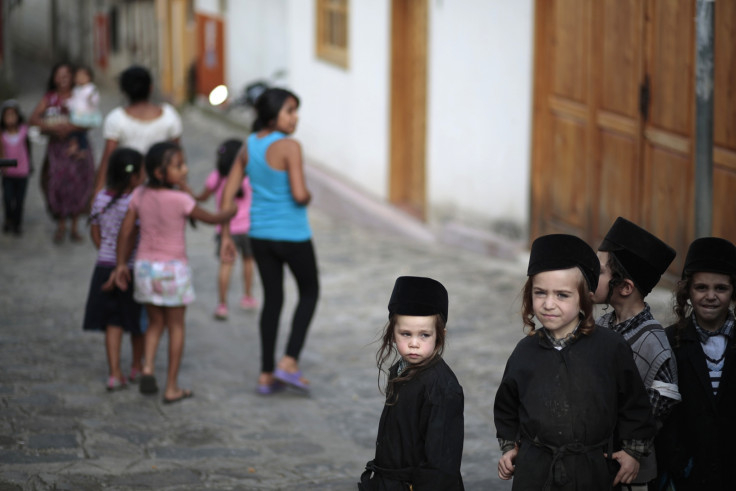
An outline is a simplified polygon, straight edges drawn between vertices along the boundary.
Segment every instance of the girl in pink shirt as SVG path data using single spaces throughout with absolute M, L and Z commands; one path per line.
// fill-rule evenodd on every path
M 145 359 L 139 389 L 143 394 L 156 394 L 158 388 L 154 374 L 154 361 L 159 342 L 165 328 L 169 330 L 169 355 L 167 379 L 163 403 L 173 403 L 192 396 L 192 391 L 178 387 L 177 379 L 184 347 L 185 309 L 195 298 L 186 252 L 185 233 L 186 224 L 189 218 L 212 224 L 227 222 L 237 212 L 236 206 L 213 214 L 197 206 L 195 200 L 187 193 L 177 188 L 185 183 L 188 171 L 181 148 L 174 142 L 162 142 L 153 145 L 146 155 L 145 164 L 148 179 L 147 184 L 135 190 L 118 236 L 117 265 L 113 274 L 116 285 L 123 290 L 127 289 L 131 277 L 126 261 L 135 241 L 134 229 L 138 220 L 140 229 L 140 239 L 134 269 L 134 299 L 145 305 L 150 323 L 145 334 Z
M 242 271 L 244 294 L 240 303 L 241 308 L 248 310 L 256 308 L 259 304 L 252 294 L 254 263 L 252 248 L 248 234 L 250 227 L 250 210 L 252 198 L 252 190 L 248 176 L 244 176 L 241 186 L 235 196 L 235 203 L 238 209 L 237 213 L 230 222 L 230 233 L 242 259 Z M 200 194 L 191 193 L 197 201 L 205 201 L 214 193 L 219 208 L 227 177 L 238 153 L 243 144 L 243 140 L 235 139 L 228 139 L 220 144 L 217 149 L 216 162 L 216 168 L 207 177 L 204 188 Z M 213 316 L 219 320 L 226 320 L 228 315 L 227 297 L 233 262 L 221 260 L 218 273 L 218 304 Z M 221 228 L 218 224 L 216 231 L 216 253 L 220 258 L 221 238 Z
M 3 227 L 3 233 L 12 232 L 17 235 L 22 235 L 22 217 L 28 179 L 30 172 L 30 145 L 28 137 L 28 127 L 25 123 L 18 104 L 15 100 L 8 100 L 0 106 L 1 153 L 0 157 L 16 161 L 16 166 L 2 167 L 2 183 L 5 212 L 5 219 Z

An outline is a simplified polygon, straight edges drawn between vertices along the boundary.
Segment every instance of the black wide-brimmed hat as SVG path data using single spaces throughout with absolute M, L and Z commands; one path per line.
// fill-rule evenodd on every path
M 686 273 L 705 272 L 709 272 L 732 275 L 736 275 L 736 246 L 728 240 L 715 237 L 705 237 L 694 240 L 689 247 L 685 261 L 682 277 L 684 278 Z
M 427 316 L 440 314 L 446 323 L 448 318 L 448 294 L 446 289 L 439 281 L 425 277 L 403 276 L 397 278 L 388 304 L 389 317 L 394 314 L 418 316 Z
M 608 232 L 598 249 L 600 251 L 613 253 L 624 268 L 627 275 L 634 283 L 644 297 L 650 293 L 674 259 L 677 251 L 649 232 L 628 220 L 619 216 Z
M 564 234 L 552 234 L 539 237 L 532 244 L 527 274 L 529 276 L 548 271 L 567 269 L 575 267 L 580 269 L 592 293 L 596 290 L 600 272 L 600 263 L 593 249 L 583 240 L 575 236 Z

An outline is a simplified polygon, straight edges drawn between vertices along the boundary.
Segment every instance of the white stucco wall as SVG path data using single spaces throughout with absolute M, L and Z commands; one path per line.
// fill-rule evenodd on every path
M 524 225 L 528 220 L 528 200 L 530 177 L 530 158 L 533 48 L 533 0 L 528 0 L 431 0 L 428 93 L 427 160 L 428 177 L 427 192 L 434 209 L 455 209 L 481 215 L 491 220 L 510 221 Z
M 523 229 L 527 226 L 530 174 L 533 32 L 533 0 L 430 0 L 428 61 L 427 186 L 430 219 L 449 218 L 510 222 Z M 281 0 L 265 2 L 245 0 L 227 3 L 228 83 L 239 90 L 246 82 L 284 67 L 288 69 L 287 85 L 301 97 L 300 122 L 295 137 L 301 140 L 307 157 L 380 199 L 388 196 L 390 107 L 390 0 L 350 0 L 349 68 L 345 70 L 315 57 L 315 2 L 311 0 Z M 202 0 L 201 5 L 212 4 L 213 0 Z
M 389 0 L 354 0 L 350 2 L 349 37 L 350 50 L 348 71 L 315 57 L 315 1 L 289 0 L 290 47 L 289 51 L 290 83 L 302 100 L 299 127 L 295 136 L 300 139 L 309 158 L 332 170 L 380 198 L 387 197 L 389 103 Z

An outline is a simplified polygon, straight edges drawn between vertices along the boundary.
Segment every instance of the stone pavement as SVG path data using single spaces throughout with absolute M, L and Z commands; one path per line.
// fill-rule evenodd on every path
M 202 223 L 186 231 L 197 299 L 187 310 L 187 341 L 180 376 L 181 386 L 193 389 L 196 397 L 171 406 L 161 404 L 161 396 L 143 396 L 134 387 L 110 394 L 105 391 L 106 363 L 102 334 L 81 331 L 84 304 L 96 254 L 92 243 L 52 245 L 53 224 L 44 209 L 36 172 L 30 182 L 23 238 L 0 235 L 0 490 L 200 490 L 353 490 L 365 463 L 373 457 L 374 442 L 383 400 L 377 388 L 376 339 L 386 320 L 386 305 L 396 276 L 406 274 L 431 276 L 443 282 L 450 293 L 447 358 L 465 390 L 465 445 L 462 470 L 467 490 L 502 490 L 511 488 L 495 476 L 499 453 L 492 421 L 492 403 L 507 357 L 522 334 L 519 318 L 519 292 L 525 278 L 525 258 L 500 259 L 462 250 L 376 226 L 359 225 L 333 208 L 344 208 L 327 197 L 310 211 L 320 272 L 321 298 L 300 364 L 314 386 L 309 396 L 289 391 L 265 398 L 253 392 L 259 368 L 257 313 L 241 311 L 235 307 L 243 286 L 233 274 L 230 293 L 231 317 L 225 322 L 214 321 L 216 267 L 212 227 Z M 240 133 L 237 127 L 211 118 L 196 109 L 184 109 L 184 143 L 190 168 L 189 185 L 198 190 L 212 167 L 216 143 Z M 39 98 L 47 73 L 35 67 L 27 67 L 28 79 L 20 98 L 27 115 Z M 296 293 L 291 277 L 287 277 L 287 292 L 278 353 L 282 352 Z M 166 339 L 157 355 L 156 372 L 160 381 L 166 372 Z M 663 312 L 670 294 L 662 290 L 654 293 L 656 312 Z M 105 91 L 106 110 L 120 102 L 119 95 Z M 123 345 L 123 368 L 131 362 L 128 344 Z M 39 169 L 43 146 L 35 145 L 35 159 Z M 98 156 L 102 145 L 98 130 L 93 137 Z M 261 299 L 260 284 L 256 280 L 256 296 Z

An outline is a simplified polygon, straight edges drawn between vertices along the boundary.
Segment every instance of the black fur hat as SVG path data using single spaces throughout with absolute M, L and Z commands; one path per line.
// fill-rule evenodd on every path
M 705 272 L 710 272 L 731 275 L 736 275 L 736 246 L 728 240 L 715 237 L 707 237 L 697 239 L 691 243 L 688 250 L 683 270 L 682 277 L 684 278 L 686 273 Z
M 674 259 L 676 255 L 676 251 L 654 235 L 644 229 L 624 218 L 618 217 L 608 232 L 598 249 L 600 251 L 613 253 L 624 268 L 628 276 L 634 283 L 644 297 L 650 293 Z
M 533 243 L 531 249 L 527 275 L 531 276 L 541 272 L 579 267 L 592 293 L 597 289 L 600 272 L 600 263 L 593 249 L 583 240 L 575 236 L 564 234 L 552 234 L 539 237 Z
M 397 278 L 388 305 L 389 317 L 394 314 L 418 316 L 428 316 L 440 313 L 446 323 L 448 318 L 448 293 L 444 286 L 439 282 L 433 279 L 424 277 L 403 276 Z

